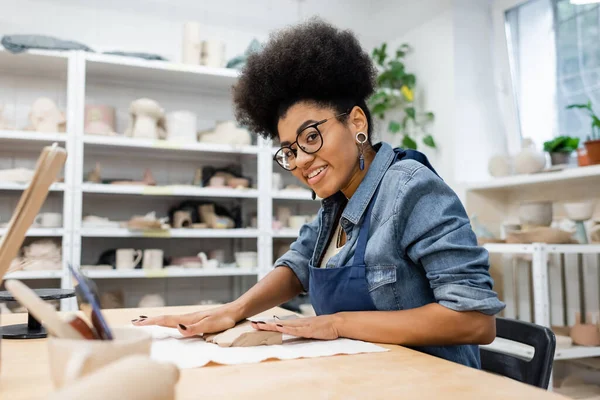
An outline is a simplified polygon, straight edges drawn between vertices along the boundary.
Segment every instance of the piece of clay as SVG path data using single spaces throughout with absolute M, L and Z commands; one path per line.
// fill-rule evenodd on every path
M 93 170 L 88 173 L 85 180 L 87 182 L 97 183 L 101 183 L 102 182 L 101 175 L 101 167 L 100 163 L 96 163 L 96 164 Z
M 163 109 L 156 101 L 146 98 L 141 98 L 131 102 L 130 109 L 131 120 L 129 126 L 125 132 L 125 136 L 148 139 L 166 139 L 166 127 L 165 114 Z
M 31 107 L 31 110 L 29 115 L 30 125 L 27 129 L 39 132 L 64 132 L 66 125 L 66 121 L 64 113 L 60 111 L 56 104 L 52 99 L 46 97 L 42 97 L 35 100 Z
M 87 104 L 85 107 L 85 114 L 84 131 L 86 134 L 103 135 L 115 135 L 115 110 L 113 107 L 106 105 L 91 105 Z
M 572 233 L 558 229 L 547 227 L 537 227 L 526 230 L 510 232 L 507 236 L 506 243 L 536 243 L 561 244 L 566 244 L 577 243 L 572 237 Z
M 238 127 L 235 121 L 225 121 L 217 124 L 215 130 L 210 132 L 204 132 L 200 134 L 199 141 L 205 143 L 217 143 L 235 145 L 251 145 L 251 137 L 249 133 L 246 129 Z
M 270 331 L 258 331 L 253 328 L 250 321 L 244 321 L 232 328 L 219 333 L 204 335 L 203 337 L 207 342 L 216 344 L 222 347 L 249 347 L 265 345 L 271 345 L 282 344 L 282 333 Z
M 4 117 L 3 114 L 4 109 L 4 105 L 2 104 L 0 104 L 0 130 L 5 130 L 12 129 L 12 127 Z
M 192 224 L 192 220 L 191 213 L 188 211 L 176 211 L 174 214 L 172 227 L 176 229 L 185 228 L 190 228 Z

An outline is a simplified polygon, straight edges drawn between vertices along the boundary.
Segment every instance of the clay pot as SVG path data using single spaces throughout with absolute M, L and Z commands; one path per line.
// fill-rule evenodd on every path
M 177 211 L 174 213 L 173 220 L 173 228 L 177 229 L 184 228 L 190 228 L 192 224 L 192 217 L 190 212 L 188 211 Z
M 576 312 L 576 321 L 575 325 L 571 328 L 570 333 L 571 338 L 573 339 L 573 343 L 578 345 L 585 346 L 600 346 L 600 334 L 597 324 L 587 323 L 583 324 L 581 323 L 580 314 Z M 591 314 L 587 313 L 586 315 L 588 321 L 591 320 Z
M 552 152 L 548 154 L 550 154 L 551 164 L 552 166 L 569 164 L 569 163 L 571 156 L 571 152 Z
M 508 176 L 512 174 L 512 164 L 510 159 L 508 156 L 500 155 L 496 155 L 489 160 L 488 166 L 488 170 L 491 176 L 496 177 L 501 177 Z
M 527 229 L 529 227 L 550 226 L 553 219 L 553 213 L 552 202 L 523 202 L 519 207 L 519 219 L 523 229 Z
M 514 158 L 514 165 L 515 171 L 519 174 L 530 174 L 539 172 L 543 170 L 546 164 L 546 158 L 544 153 L 537 150 L 531 139 L 523 139 L 521 152 Z
M 578 166 L 582 167 L 591 165 L 587 154 L 587 150 L 584 148 L 577 149 Z
M 593 165 L 596 164 L 600 164 L 600 139 L 596 139 L 596 140 L 587 141 L 584 143 L 589 161 L 589 163 Z

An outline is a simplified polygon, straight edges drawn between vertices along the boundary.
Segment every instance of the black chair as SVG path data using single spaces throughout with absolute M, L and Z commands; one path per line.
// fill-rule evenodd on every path
M 496 318 L 496 337 L 501 338 L 528 345 L 533 347 L 535 351 L 533 357 L 530 361 L 508 354 L 502 353 L 485 348 L 480 348 L 482 370 L 505 376 L 540 388 L 547 389 L 552 369 L 556 343 L 555 334 L 548 328 L 534 324 L 511 319 Z

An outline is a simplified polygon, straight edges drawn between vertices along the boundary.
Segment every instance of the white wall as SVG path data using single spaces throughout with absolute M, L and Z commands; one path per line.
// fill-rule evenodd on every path
M 464 182 L 485 180 L 488 176 L 487 165 L 489 158 L 497 152 L 505 152 L 506 144 L 503 122 L 499 115 L 494 83 L 493 34 L 491 2 L 484 0 L 455 0 L 438 9 L 438 13 L 416 27 L 390 41 L 392 48 L 402 43 L 409 43 L 415 50 L 406 58 L 407 69 L 417 75 L 417 93 L 421 98 L 417 100 L 427 110 L 435 113 L 436 119 L 431 130 L 438 146 L 437 150 L 424 149 L 434 166 L 447 183 L 464 199 L 463 186 Z M 384 135 L 385 139 L 398 142 L 399 138 Z M 379 130 L 386 130 L 383 124 Z
M 421 144 L 418 149 L 425 151 L 433 165 L 446 182 L 453 187 L 455 183 L 454 172 L 454 148 L 453 144 L 454 128 L 454 105 L 455 87 L 454 83 L 453 14 L 451 9 L 446 9 L 422 24 L 401 36 L 391 40 L 388 44 L 392 50 L 403 43 L 407 43 L 413 47 L 413 52 L 407 57 L 406 62 L 407 71 L 415 73 L 417 77 L 417 84 L 416 101 L 424 106 L 427 110 L 435 113 L 435 121 L 430 130 L 436 141 L 438 149 L 434 151 L 429 151 Z M 383 138 L 399 146 L 402 137 L 391 136 L 385 132 L 387 126 L 381 124 L 379 128 Z
M 493 155 L 506 152 L 506 129 L 500 114 L 494 82 L 494 33 L 492 19 L 491 1 L 454 0 L 453 10 L 454 14 L 454 59 L 455 73 L 454 77 L 456 88 L 454 105 L 455 121 L 454 150 L 456 154 L 455 171 L 455 180 L 460 183 L 485 180 L 489 178 L 488 161 Z

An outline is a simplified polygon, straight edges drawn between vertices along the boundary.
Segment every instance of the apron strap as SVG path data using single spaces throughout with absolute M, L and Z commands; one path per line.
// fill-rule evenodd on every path
M 370 229 L 370 223 L 372 211 L 374 204 L 378 194 L 379 186 L 373 196 L 371 200 L 366 213 L 362 224 L 359 231 L 359 235 L 355 252 L 353 266 L 362 266 L 366 265 L 364 260 L 369 231 Z

